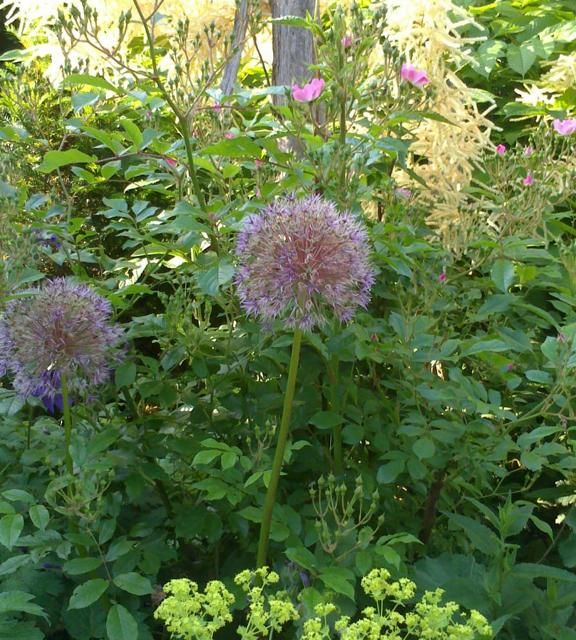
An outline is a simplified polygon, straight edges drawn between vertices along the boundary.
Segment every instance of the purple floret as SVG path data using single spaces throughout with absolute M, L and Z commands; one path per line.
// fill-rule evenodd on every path
M 343 322 L 350 321 L 358 306 L 366 307 L 370 298 L 370 290 L 374 282 L 374 273 L 369 261 L 369 244 L 365 227 L 350 213 L 339 213 L 332 203 L 318 196 L 310 196 L 299 200 L 291 198 L 279 200 L 266 207 L 259 215 L 252 215 L 247 218 L 237 240 L 236 253 L 239 259 L 239 266 L 235 276 L 240 302 L 246 312 L 266 322 L 279 318 L 283 320 L 286 327 L 310 330 L 327 321 L 327 311 L 332 312 Z
M 27 296 L 10 301 L 0 319 L 0 375 L 12 374 L 14 389 L 24 398 L 39 397 L 50 412 L 62 409 L 61 378 L 65 376 L 70 399 L 87 394 L 87 390 L 106 381 L 110 376 L 112 368 L 122 357 L 123 330 L 110 322 L 111 306 L 109 302 L 86 285 L 76 283 L 66 278 L 57 278 L 46 282 L 44 286 L 29 290 Z

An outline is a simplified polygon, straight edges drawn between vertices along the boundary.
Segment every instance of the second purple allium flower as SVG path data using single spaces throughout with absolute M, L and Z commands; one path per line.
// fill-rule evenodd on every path
M 366 230 L 353 214 L 337 212 L 334 204 L 318 196 L 310 196 L 299 200 L 292 198 L 280 199 L 266 207 L 259 215 L 252 215 L 247 218 L 238 239 L 236 251 L 239 259 L 239 266 L 235 278 L 241 303 L 246 312 L 265 321 L 282 318 L 286 327 L 308 330 L 327 321 L 327 311 L 331 311 L 343 322 L 350 320 L 358 306 L 365 307 L 369 301 L 371 288 L 374 282 L 374 273 L 369 262 L 369 246 Z
M 89 286 L 78 284 L 66 278 L 57 278 L 47 282 L 44 286 L 30 290 L 30 295 L 9 301 L 0 320 L 0 376 L 11 373 L 14 377 L 14 388 L 23 397 L 40 397 L 48 410 L 53 412 L 55 408 L 62 409 L 62 396 L 61 381 L 64 376 L 71 399 L 85 393 L 89 388 L 106 381 L 111 372 L 111 366 L 121 358 L 120 345 L 123 333 L 121 328 L 110 323 L 111 306 L 107 300 L 93 291 Z

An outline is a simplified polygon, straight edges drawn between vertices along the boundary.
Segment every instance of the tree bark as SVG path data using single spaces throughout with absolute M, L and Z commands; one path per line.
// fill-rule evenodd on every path
M 314 51 L 312 34 L 306 29 L 277 24 L 273 24 L 272 34 L 273 38 L 273 84 L 290 86 L 295 82 L 300 84 L 310 81 L 311 75 L 308 66 L 314 62 Z M 308 12 L 311 16 L 315 16 L 315 0 L 270 0 L 273 19 L 288 16 L 305 17 Z M 275 96 L 276 104 L 283 104 L 287 100 L 282 96 Z
M 226 65 L 220 87 L 221 90 L 224 95 L 229 95 L 234 87 L 240 65 L 247 30 L 249 13 L 250 0 L 241 0 L 236 8 L 232 38 L 232 46 L 235 51 L 232 57 Z

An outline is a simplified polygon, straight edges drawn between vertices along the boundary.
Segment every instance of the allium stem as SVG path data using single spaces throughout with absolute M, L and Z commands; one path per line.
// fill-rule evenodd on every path
M 65 461 L 68 474 L 72 475 L 73 471 L 73 464 L 70 451 L 71 441 L 72 422 L 68 390 L 66 375 L 61 375 L 61 381 L 62 405 L 65 434 Z
M 256 563 L 257 567 L 265 566 L 273 511 L 289 431 L 297 374 L 303 333 L 301 329 L 295 329 L 293 339 L 291 357 L 289 366 L 287 383 L 284 398 L 283 409 L 271 474 L 265 500 L 258 546 Z
M 338 394 L 339 378 L 339 361 L 337 356 L 333 355 L 328 363 L 327 369 L 330 388 L 329 396 L 330 410 L 336 413 L 339 413 L 339 398 Z M 341 424 L 334 425 L 333 436 L 333 470 L 335 475 L 340 475 L 343 470 L 343 457 L 342 434 L 342 428 Z

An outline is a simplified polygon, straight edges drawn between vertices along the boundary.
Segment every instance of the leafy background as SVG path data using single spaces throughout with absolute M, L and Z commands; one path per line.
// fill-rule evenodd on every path
M 166 638 L 152 614 L 166 580 L 186 575 L 201 583 L 219 577 L 233 590 L 233 574 L 252 565 L 292 338 L 279 327 L 267 332 L 242 314 L 233 288 L 234 239 L 243 219 L 283 193 L 320 191 L 344 207 L 363 212 L 370 232 L 377 278 L 371 305 L 344 328 L 333 323 L 305 337 L 286 465 L 272 527 L 270 559 L 290 594 L 299 594 L 305 612 L 327 597 L 350 615 L 363 605 L 357 580 L 375 566 L 415 580 L 420 589 L 444 588 L 448 598 L 485 614 L 499 639 L 576 639 L 576 550 L 574 397 L 576 353 L 574 226 L 574 142 L 551 134 L 550 119 L 568 117 L 575 108 L 574 79 L 564 90 L 547 77 L 552 62 L 575 55 L 576 17 L 571 1 L 461 3 L 478 22 L 462 34 L 483 37 L 469 46 L 473 60 L 456 71 L 477 92 L 479 103 L 495 101 L 493 142 L 509 146 L 502 159 L 489 148 L 475 166 L 471 197 L 505 224 L 483 227 L 455 252 L 428 223 L 416 166 L 408 163 L 412 123 L 430 118 L 417 90 L 388 91 L 402 56 L 383 36 L 384 17 L 378 6 L 328 11 L 313 29 L 319 47 L 316 69 L 326 80 L 324 125 L 304 104 L 275 105 L 270 97 L 285 90 L 268 86 L 262 68 L 247 62 L 240 71 L 241 87 L 218 109 L 218 63 L 191 72 L 177 55 L 185 51 L 184 26 L 173 24 L 178 37 L 159 39 L 151 56 L 142 34 L 126 37 L 123 58 L 138 70 L 137 79 L 116 73 L 67 68 L 59 85 L 47 79 L 45 57 L 18 52 L 2 55 L 0 105 L 0 214 L 1 290 L 4 300 L 42 278 L 68 274 L 90 283 L 110 299 L 131 343 L 128 357 L 93 403 L 74 407 L 73 478 L 63 474 L 61 419 L 47 414 L 38 402 L 22 402 L 5 379 L 0 390 L 1 441 L 0 530 L 0 639 Z M 166 56 L 173 48 L 182 83 L 150 73 L 153 55 Z M 344 471 L 333 475 L 332 433 L 340 428 L 345 448 Z M 412 171 L 414 195 L 406 200 L 397 194 L 397 166 Z M 527 84 L 548 92 L 548 102 L 520 103 L 516 90 Z M 63 32 L 91 31 L 85 16 L 59 19 Z M 350 30 L 358 37 L 352 51 L 342 59 L 340 38 Z M 530 193 L 517 185 L 526 169 L 539 177 Z M 338 127 L 342 104 L 346 105 L 347 139 Z M 381 46 L 385 56 L 374 63 L 366 53 Z M 223 41 L 214 37 L 213 54 L 225 57 Z M 286 136 L 299 140 L 298 154 L 285 146 Z M 343 99 L 340 87 L 354 87 Z

